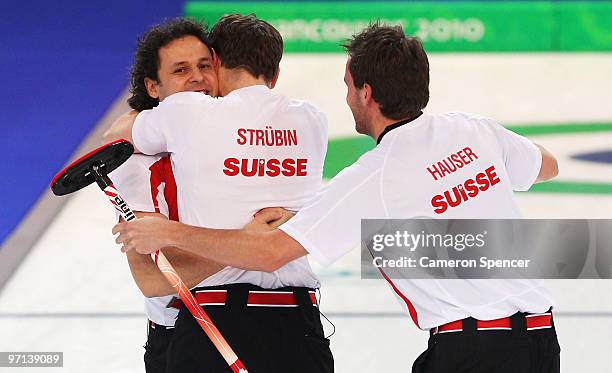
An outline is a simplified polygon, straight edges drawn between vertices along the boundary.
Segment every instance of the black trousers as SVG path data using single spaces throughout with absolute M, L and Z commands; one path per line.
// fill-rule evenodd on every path
M 560 373 L 560 349 L 553 323 L 553 328 L 527 331 L 524 325 L 524 315 L 518 314 L 512 317 L 513 331 L 495 330 L 476 331 L 475 326 L 475 320 L 464 321 L 464 331 L 431 335 L 428 344 L 427 350 L 419 356 L 413 365 L 412 373 L 545 373 Z
M 228 289 L 226 306 L 204 306 L 204 309 L 249 371 L 255 373 L 332 373 L 334 364 L 328 340 L 324 336 L 318 308 L 312 305 L 306 288 L 284 288 L 276 290 L 293 291 L 298 302 L 299 307 L 246 307 L 246 301 L 249 290 L 266 290 L 256 286 L 247 284 L 234 284 L 225 286 L 209 287 L 205 289 Z M 175 325 L 174 335 L 168 351 L 167 373 L 219 373 L 232 372 L 226 362 L 186 308 L 182 306 Z
M 172 338 L 174 329 L 158 325 L 154 328 L 152 327 L 151 322 L 148 322 L 148 326 L 147 341 L 145 347 L 144 361 L 146 373 L 164 373 L 166 370 L 166 358 L 168 347 Z

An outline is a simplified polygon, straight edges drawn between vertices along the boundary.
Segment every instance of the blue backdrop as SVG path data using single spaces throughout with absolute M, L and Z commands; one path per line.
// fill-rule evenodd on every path
M 2 153 L 0 164 L 0 240 L 0 244 L 18 224 L 48 185 L 52 177 L 64 164 L 100 118 L 127 85 L 127 76 L 137 36 L 141 34 L 150 26 L 166 17 L 181 15 L 183 1 L 140 0 L 136 1 L 45 1 L 2 0 L 0 6 L 0 99 L 1 105 L 0 126 L 0 149 Z

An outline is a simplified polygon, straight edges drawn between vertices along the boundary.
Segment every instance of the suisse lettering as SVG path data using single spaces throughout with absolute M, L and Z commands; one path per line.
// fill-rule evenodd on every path
M 266 176 L 271 177 L 284 176 L 288 177 L 297 176 L 307 176 L 307 164 L 308 160 L 305 158 L 300 158 L 296 159 L 292 158 L 280 159 L 273 158 L 269 159 L 263 159 L 257 158 L 249 159 L 227 158 L 224 162 L 224 166 L 223 173 L 228 176 L 235 176 L 240 175 L 248 177 L 261 177 Z
M 435 195 L 431 200 L 431 204 L 436 214 L 441 214 L 445 212 L 450 208 L 457 207 L 470 199 L 477 197 L 479 193 L 486 191 L 501 181 L 497 174 L 494 166 L 490 166 L 484 171 L 477 174 L 474 178 L 470 178 L 449 190 L 445 191 L 441 194 Z

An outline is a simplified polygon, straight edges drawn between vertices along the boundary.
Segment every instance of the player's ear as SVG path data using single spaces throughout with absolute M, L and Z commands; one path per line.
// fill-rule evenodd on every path
M 271 89 L 274 88 L 278 80 L 280 72 L 280 67 L 278 67 L 271 81 L 270 86 Z
M 361 99 L 364 104 L 368 104 L 372 99 L 372 87 L 367 83 L 365 83 L 363 87 L 359 92 L 360 96 Z
M 148 94 L 151 98 L 159 99 L 160 96 L 158 87 L 158 83 L 154 80 L 147 77 L 144 79 L 144 83 Z

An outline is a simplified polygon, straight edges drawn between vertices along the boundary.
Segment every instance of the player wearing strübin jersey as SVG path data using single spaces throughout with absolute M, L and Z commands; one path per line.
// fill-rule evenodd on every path
M 177 18 L 152 27 L 139 40 L 131 72 L 131 94 L 128 103 L 136 111 L 151 109 L 171 94 L 183 91 L 194 91 L 216 95 L 218 86 L 213 67 L 212 55 L 207 43 L 207 32 L 204 26 L 191 20 Z M 110 175 L 115 185 L 138 216 L 161 216 L 173 220 L 178 220 L 176 189 L 171 162 L 168 156 L 156 156 L 134 155 Z M 166 307 L 173 295 L 157 296 L 174 292 L 148 255 L 128 254 L 128 262 L 135 281 L 145 296 L 145 311 L 148 318 L 148 329 L 144 360 L 147 373 L 166 372 L 166 352 L 171 339 L 178 310 Z M 188 286 L 193 286 L 223 267 L 216 263 L 166 248 L 164 252 Z
M 493 120 L 476 115 L 460 113 L 434 115 L 421 112 L 429 100 L 429 63 L 419 40 L 405 36 L 401 28 L 374 24 L 355 36 L 346 47 L 349 53 L 345 75 L 347 102 L 354 116 L 357 131 L 377 139 L 377 146 L 336 176 L 323 192 L 280 229 L 266 233 L 219 230 L 188 226 L 173 222 L 157 222 L 150 219 L 134 223 L 122 223 L 114 228 L 127 251 L 133 249 L 147 253 L 149 248 L 171 245 L 236 267 L 274 269 L 288 261 L 308 253 L 319 262 L 328 265 L 360 243 L 360 220 L 364 218 L 408 218 L 422 216 L 445 218 L 516 218 L 521 216 L 512 190 L 527 190 L 533 183 L 554 177 L 558 173 L 556 160 L 546 150 L 507 130 Z M 431 333 L 428 349 L 414 363 L 412 372 L 559 372 L 559 348 L 551 313 L 552 299 L 547 289 L 537 280 L 415 280 L 387 278 L 389 285 L 417 326 Z
M 167 97 L 156 109 L 139 113 L 132 127 L 128 116 L 108 134 L 107 140 L 124 137 L 132 140 L 138 150 L 146 154 L 171 153 L 177 183 L 180 220 L 189 224 L 225 228 L 239 228 L 248 223 L 256 212 L 265 207 L 280 206 L 290 210 L 298 210 L 319 191 L 322 185 L 323 163 L 327 145 L 327 125 L 325 116 L 310 104 L 275 94 L 271 90 L 277 81 L 282 53 L 282 37 L 271 25 L 252 16 L 229 15 L 222 18 L 211 30 L 211 40 L 219 58 L 218 73 L 221 98 L 215 99 L 188 91 Z M 248 271 L 229 266 L 202 281 L 194 290 L 195 296 L 248 369 L 255 372 L 333 372 L 333 360 L 328 341 L 324 336 L 315 295 L 319 282 L 304 257 L 289 262 L 268 274 L 255 267 Z M 227 365 L 181 303 L 173 305 L 180 309 L 168 355 L 168 372 L 229 371 Z

